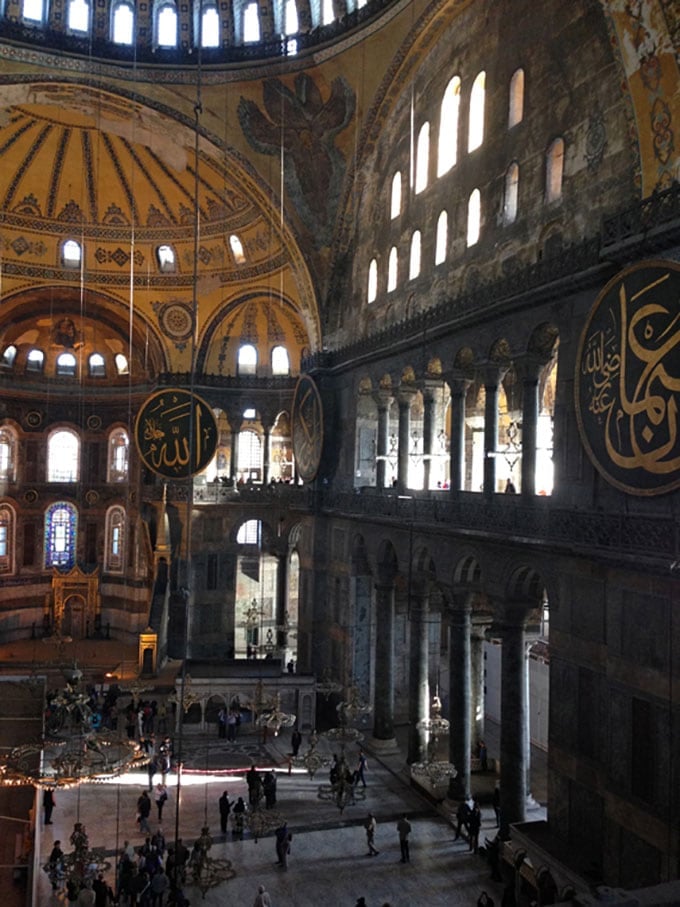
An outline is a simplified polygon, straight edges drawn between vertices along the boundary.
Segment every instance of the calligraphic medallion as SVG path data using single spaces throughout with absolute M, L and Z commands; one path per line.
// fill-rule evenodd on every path
M 323 444 L 323 411 L 321 398 L 316 384 L 310 376 L 302 374 L 299 378 L 294 393 L 291 422 L 292 428 L 292 446 L 298 474 L 303 481 L 312 481 L 316 476 L 320 463 Z
M 666 493 L 680 486 L 680 436 L 678 432 L 678 411 L 680 403 L 680 265 L 673 262 L 652 260 L 639 263 L 624 270 L 608 283 L 596 300 L 583 330 L 577 355 L 575 377 L 575 405 L 581 439 L 592 462 L 609 483 L 630 494 L 651 496 Z
M 200 472 L 209 464 L 216 452 L 218 436 L 217 424 L 211 408 L 201 397 L 187 390 L 170 388 L 154 393 L 145 401 L 136 418 L 134 431 L 137 448 L 145 466 L 157 474 L 173 479 L 190 477 Z

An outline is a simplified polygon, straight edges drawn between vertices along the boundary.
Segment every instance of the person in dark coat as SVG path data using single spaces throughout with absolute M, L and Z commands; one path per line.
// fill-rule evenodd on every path
M 226 833 L 228 824 L 229 814 L 233 803 L 229 800 L 228 793 L 225 789 L 218 801 L 221 829 L 222 833 Z
M 52 824 L 52 813 L 55 805 L 54 791 L 50 788 L 46 788 L 43 793 L 44 820 L 45 824 Z

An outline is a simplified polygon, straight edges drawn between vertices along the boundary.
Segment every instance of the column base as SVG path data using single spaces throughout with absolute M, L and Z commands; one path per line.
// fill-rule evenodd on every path
M 372 737 L 367 740 L 367 747 L 377 755 L 398 755 L 400 751 L 396 738 L 382 739 Z

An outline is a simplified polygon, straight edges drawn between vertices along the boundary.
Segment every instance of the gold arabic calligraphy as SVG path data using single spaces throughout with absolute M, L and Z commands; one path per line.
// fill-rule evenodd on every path
M 214 417 L 208 406 L 194 395 L 181 391 L 159 393 L 147 401 L 139 417 L 137 429 L 137 437 L 140 453 L 145 462 L 153 471 L 166 475 L 189 475 L 205 467 L 214 452 L 216 437 Z
M 680 469 L 680 450 L 678 446 L 678 408 L 676 395 L 680 388 L 680 308 L 668 304 L 669 272 L 659 273 L 629 295 L 625 278 L 620 281 L 617 300 L 608 306 L 605 317 L 585 339 L 582 350 L 580 371 L 588 410 L 603 428 L 604 447 L 611 462 L 622 470 L 641 469 L 656 475 L 667 475 Z

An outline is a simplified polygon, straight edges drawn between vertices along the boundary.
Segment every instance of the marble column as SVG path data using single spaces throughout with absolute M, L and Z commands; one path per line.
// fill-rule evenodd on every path
M 465 412 L 466 394 L 471 382 L 469 379 L 447 374 L 447 379 L 450 389 L 451 423 L 450 452 L 450 493 L 454 498 L 464 486 L 465 445 Z
M 373 738 L 378 747 L 384 750 L 387 743 L 396 748 L 394 729 L 394 643 L 395 621 L 394 582 L 375 584 L 377 626 L 375 654 L 375 693 Z
M 435 390 L 440 386 L 432 382 L 425 382 L 425 386 L 423 392 L 423 402 L 424 406 L 423 415 L 423 487 L 425 491 L 430 488 L 433 445 L 434 433 L 435 411 Z
M 498 408 L 499 386 L 500 377 L 497 370 L 490 370 L 485 377 L 485 405 L 484 428 L 484 495 L 488 497 L 494 494 L 496 490 L 496 454 L 498 447 Z
M 233 483 L 236 484 L 238 477 L 239 434 L 244 420 L 228 415 L 231 432 L 231 448 L 230 477 Z
M 263 485 L 268 485 L 270 478 L 270 452 L 271 428 L 269 425 L 265 425 L 263 429 L 263 447 L 262 470 L 262 481 Z
M 409 764 L 427 760 L 427 746 L 426 733 L 417 726 L 420 721 L 429 718 L 429 689 L 428 664 L 429 644 L 428 633 L 429 591 L 422 587 L 417 591 L 411 590 L 410 601 L 410 620 L 411 628 L 409 671 L 409 716 L 410 722 L 407 760 Z
M 378 391 L 374 396 L 378 411 L 377 435 L 376 454 L 377 452 L 376 473 L 376 487 L 381 488 L 386 487 L 387 481 L 387 459 L 389 444 L 389 410 L 392 400 L 392 395 L 384 391 Z
M 470 722 L 472 746 L 474 747 L 479 740 L 484 739 L 485 713 L 484 672 L 484 653 L 485 629 L 489 622 L 488 620 L 482 623 L 473 620 L 471 636 L 471 709 Z
M 408 489 L 408 475 L 411 439 L 410 430 L 410 410 L 413 397 L 416 392 L 414 388 L 400 388 L 397 399 L 399 412 L 398 435 L 398 451 L 397 484 L 398 492 L 402 494 Z
M 499 627 L 502 639 L 501 664 L 501 734 L 500 747 L 501 767 L 500 780 L 501 802 L 501 836 L 506 840 L 509 836 L 509 826 L 513 823 L 525 821 L 527 793 L 526 773 L 527 769 L 527 756 L 526 752 L 528 713 L 526 674 L 525 630 L 526 608 L 519 607 L 507 608 Z
M 449 756 L 449 760 L 456 767 L 458 775 L 449 782 L 449 797 L 464 798 L 470 794 L 471 750 L 471 728 L 470 724 L 471 702 L 471 607 L 469 602 L 451 607 L 449 614 L 450 626 L 450 663 Z
M 286 625 L 287 611 L 288 573 L 288 552 L 281 554 L 277 554 L 276 603 L 275 617 L 278 628 L 282 628 Z M 277 646 L 281 654 L 281 658 L 285 658 L 287 645 L 287 633 L 285 629 L 277 629 Z
M 539 403 L 538 384 L 540 372 L 545 363 L 531 356 L 520 363 L 523 386 L 522 413 L 522 440 L 521 487 L 520 491 L 523 496 L 529 498 L 533 497 L 536 492 L 537 431 L 539 411 Z

